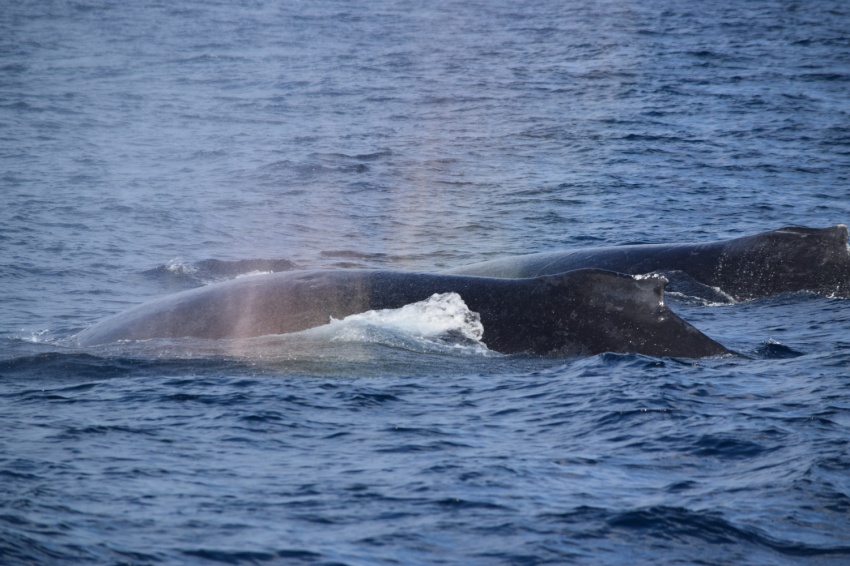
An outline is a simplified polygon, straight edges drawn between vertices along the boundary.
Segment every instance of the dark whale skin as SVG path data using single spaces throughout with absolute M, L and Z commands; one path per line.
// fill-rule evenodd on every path
M 630 274 L 641 274 L 657 272 L 682 272 L 702 284 L 716 288 L 738 301 L 750 300 L 787 292 L 809 291 L 820 295 L 850 298 L 850 252 L 847 226 L 841 224 L 826 228 L 789 227 L 745 237 L 706 243 L 639 245 L 587 248 L 515 256 L 449 269 L 444 273 L 505 278 L 521 278 L 555 274 L 576 269 L 595 268 Z
M 125 340 L 192 337 L 210 339 L 235 339 L 295 332 L 329 323 L 331 317 L 338 319 L 371 310 L 398 308 L 427 298 L 436 293 L 458 292 L 469 308 L 480 315 L 484 330 L 483 342 L 493 351 L 509 354 L 522 353 L 551 356 L 590 355 L 605 352 L 636 353 L 649 355 L 695 358 L 725 354 L 730 352 L 676 315 L 664 303 L 665 278 L 660 276 L 638 277 L 594 269 L 584 269 L 556 275 L 524 279 L 504 279 L 396 271 L 352 270 L 286 272 L 247 277 L 166 296 L 103 320 L 77 335 L 77 341 L 82 347 Z

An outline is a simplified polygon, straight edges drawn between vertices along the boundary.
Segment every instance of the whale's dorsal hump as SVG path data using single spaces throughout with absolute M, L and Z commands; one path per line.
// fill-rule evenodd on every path
M 816 237 L 824 237 L 831 240 L 836 240 L 845 243 L 848 241 L 848 227 L 842 223 L 837 225 L 825 228 L 813 228 L 798 226 L 791 226 L 778 229 L 773 233 L 784 234 L 793 234 L 805 237 L 815 236 Z

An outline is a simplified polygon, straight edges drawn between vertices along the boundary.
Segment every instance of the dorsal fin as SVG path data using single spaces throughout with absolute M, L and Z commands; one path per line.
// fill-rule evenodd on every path
M 656 300 L 658 304 L 663 305 L 664 303 L 664 293 L 669 280 L 665 276 L 658 273 L 650 273 L 650 274 L 630 276 L 634 278 L 640 288 L 647 293 L 652 295 L 652 298 Z
M 593 285 L 593 291 L 598 295 L 616 295 L 623 299 L 627 295 L 629 299 L 648 303 L 657 306 L 664 306 L 664 291 L 669 279 L 660 274 L 656 273 L 641 275 L 630 275 L 612 271 L 593 268 L 584 268 L 549 276 L 544 276 L 537 278 L 554 285 L 567 285 L 574 289 L 576 284 L 576 280 L 582 280 L 586 284 Z

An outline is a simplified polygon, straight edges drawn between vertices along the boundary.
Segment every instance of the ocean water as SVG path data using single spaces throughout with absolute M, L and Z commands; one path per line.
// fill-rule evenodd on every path
M 431 309 L 369 314 L 308 333 L 241 342 L 163 341 L 79 348 L 72 336 L 104 317 L 161 295 L 253 273 L 297 269 L 393 268 L 432 271 L 503 256 L 591 245 L 708 241 L 794 225 L 821 227 L 850 221 L 850 10 L 841 0 L 676 3 L 664 0 L 502 2 L 348 2 L 52 1 L 4 3 L 0 15 L 0 564 L 848 564 L 850 554 L 850 302 L 799 293 L 731 305 L 708 305 L 674 296 L 668 302 L 683 317 L 742 356 L 697 361 L 612 354 L 558 359 L 499 355 L 484 348 L 464 317 L 435 320 Z

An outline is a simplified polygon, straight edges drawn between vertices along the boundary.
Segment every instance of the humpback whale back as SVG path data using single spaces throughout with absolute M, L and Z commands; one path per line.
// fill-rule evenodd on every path
M 655 272 L 684 274 L 701 284 L 716 288 L 740 301 L 786 292 L 809 291 L 829 296 L 850 297 L 850 252 L 847 226 L 839 224 L 825 229 L 790 227 L 745 237 L 706 243 L 637 245 L 590 248 L 514 256 L 450 269 L 445 273 L 510 278 L 549 275 L 577 269 L 596 268 L 636 275 Z
M 840 224 L 835 226 L 822 229 L 792 226 L 769 232 L 731 240 L 724 243 L 721 260 L 716 270 L 715 280 L 718 286 L 724 286 L 724 290 L 739 299 L 751 299 L 784 292 L 809 291 L 825 295 L 850 297 L 850 250 L 848 246 L 848 226 Z
M 663 302 L 664 278 L 660 276 L 638 277 L 589 268 L 551 276 L 525 279 L 503 279 L 390 271 L 348 270 L 275 273 L 244 278 L 170 295 L 110 317 L 79 334 L 77 340 L 83 346 L 126 340 L 191 337 L 210 339 L 241 338 L 296 332 L 328 323 L 332 317 L 336 319 L 372 310 L 394 309 L 426 299 L 436 293 L 458 293 L 471 311 L 478 312 L 484 329 L 483 342 L 494 352 L 551 355 L 594 354 L 609 351 L 663 356 L 702 357 L 729 352 L 673 313 Z

